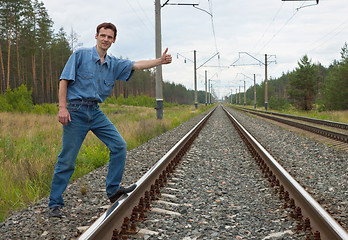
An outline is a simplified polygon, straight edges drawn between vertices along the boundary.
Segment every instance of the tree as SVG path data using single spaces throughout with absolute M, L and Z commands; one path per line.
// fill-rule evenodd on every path
M 0 7 L 1 18 L 0 19 L 2 35 L 5 35 L 7 39 L 7 63 L 6 84 L 6 89 L 10 89 L 10 80 L 9 82 L 10 76 L 10 69 L 11 49 L 11 43 L 13 31 L 12 32 L 13 26 L 13 19 L 17 16 L 16 12 L 17 8 L 17 4 L 15 2 L 11 1 L 2 1 Z
M 71 53 L 68 40 L 63 28 L 60 28 L 57 34 L 54 34 L 54 36 L 52 40 L 50 49 L 51 81 L 51 91 L 50 102 L 54 102 L 57 100 L 58 92 L 59 79 L 61 71 L 64 67 L 67 60 Z
M 40 51 L 41 64 L 40 69 L 41 91 L 36 91 L 37 96 L 33 96 L 35 100 L 41 102 L 45 102 L 45 96 L 48 97 L 49 95 L 50 84 L 48 70 L 46 66 L 50 66 L 44 60 L 44 51 L 47 51 L 49 49 L 52 39 L 53 33 L 51 29 L 53 24 L 52 20 L 49 17 L 47 11 L 42 2 L 38 2 L 38 0 L 34 0 L 34 9 L 36 14 L 36 18 L 35 16 L 37 26 L 36 29 L 36 37 L 38 46 L 37 46 Z M 46 80 L 45 78 L 46 75 Z
M 314 64 L 313 65 L 307 55 L 303 55 L 305 56 L 298 62 L 298 68 L 293 72 L 289 75 L 290 83 L 288 90 L 289 98 L 294 101 L 295 106 L 299 109 L 306 110 L 311 110 L 313 107 L 313 105 L 317 91 L 316 85 L 318 81 L 319 76 L 318 75 L 318 71 Z
M 49 17 L 46 9 L 41 1 L 37 0 L 2 0 L 0 3 L 0 93 L 4 93 L 6 88 L 15 89 L 24 83 L 28 89 L 32 89 L 34 103 L 53 102 L 57 100 L 57 95 L 58 81 L 59 75 L 63 68 L 67 59 L 71 53 L 65 32 L 61 29 L 58 34 L 54 34 L 52 29 L 53 23 Z
M 77 49 L 75 48 L 82 46 L 82 43 L 78 43 L 78 39 L 79 37 L 77 33 L 72 29 L 74 28 L 71 28 L 71 31 L 69 35 L 68 39 L 70 42 L 71 51 L 73 52 Z
M 321 90 L 324 107 L 330 110 L 343 110 L 348 109 L 348 46 L 346 42 L 342 48 L 341 55 L 341 61 L 335 61 L 334 64 L 330 66 L 328 74 L 326 79 Z

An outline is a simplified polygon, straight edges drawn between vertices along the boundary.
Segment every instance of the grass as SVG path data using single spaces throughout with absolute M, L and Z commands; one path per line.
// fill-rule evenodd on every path
M 49 194 L 51 181 L 55 164 L 61 147 L 62 132 L 62 128 L 55 114 L 13 113 L 1 112 L 0 117 L 0 214 L 0 222 L 10 215 L 12 211 L 16 211 L 36 202 Z M 103 104 L 101 107 L 104 112 L 115 125 L 127 143 L 128 150 L 135 148 L 148 140 L 173 128 L 202 112 L 206 110 L 205 106 L 201 106 L 196 111 L 193 106 L 175 106 L 164 109 L 164 115 L 162 120 L 156 120 L 156 112 L 153 108 L 115 105 L 109 104 Z M 104 165 L 108 162 L 109 151 L 101 141 L 90 132 L 86 138 L 82 146 L 76 161 L 76 169 L 71 180 L 78 178 L 94 169 Z
M 46 170 L 54 168 L 55 160 L 51 156 L 57 153 L 60 145 L 60 129 L 55 115 L 46 115 L 44 116 L 32 114 L 10 113 L 0 113 L 0 154 L 1 158 L 0 167 L 0 221 L 13 210 L 25 207 L 28 203 L 35 202 L 49 190 L 49 184 L 52 172 Z

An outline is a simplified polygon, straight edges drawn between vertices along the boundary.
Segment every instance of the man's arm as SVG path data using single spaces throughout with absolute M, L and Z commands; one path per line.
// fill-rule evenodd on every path
M 71 120 L 70 114 L 68 110 L 67 109 L 67 103 L 66 99 L 67 95 L 67 88 L 69 81 L 67 80 L 62 79 L 61 81 L 60 79 L 59 90 L 59 109 L 58 118 L 59 122 L 63 124 L 63 125 L 67 125 Z
M 172 59 L 171 55 L 169 54 L 167 54 L 168 48 L 164 51 L 164 52 L 161 58 L 149 60 L 143 60 L 135 62 L 133 66 L 132 70 L 140 70 L 152 68 L 163 64 L 167 64 L 171 63 Z

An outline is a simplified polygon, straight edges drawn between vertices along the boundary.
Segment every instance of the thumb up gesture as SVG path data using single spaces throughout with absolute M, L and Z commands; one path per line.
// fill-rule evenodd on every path
M 169 54 L 167 54 L 168 50 L 168 48 L 166 48 L 166 49 L 163 53 L 162 57 L 161 58 L 161 63 L 164 64 L 170 64 L 172 61 L 172 56 Z

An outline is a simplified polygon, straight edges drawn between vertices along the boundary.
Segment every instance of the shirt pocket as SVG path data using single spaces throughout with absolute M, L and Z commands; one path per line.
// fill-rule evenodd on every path
M 87 79 L 92 79 L 94 76 L 92 72 L 84 71 L 80 71 L 77 73 L 80 78 Z
M 102 91 L 102 95 L 107 96 L 109 96 L 112 92 L 112 90 L 114 86 L 115 82 L 114 80 L 109 80 L 107 79 L 103 81 L 102 88 L 103 88 Z
M 81 94 L 86 93 L 84 94 L 90 95 L 91 89 L 93 89 L 95 88 L 94 84 L 94 80 L 95 76 L 94 76 L 93 72 L 87 71 L 78 71 L 77 73 L 77 77 L 75 81 L 72 83 L 76 86 L 73 87 Z

